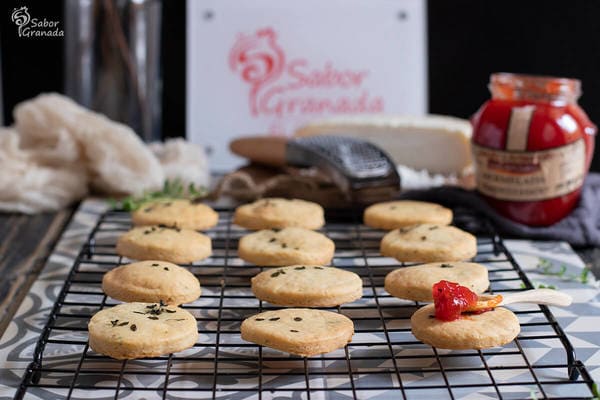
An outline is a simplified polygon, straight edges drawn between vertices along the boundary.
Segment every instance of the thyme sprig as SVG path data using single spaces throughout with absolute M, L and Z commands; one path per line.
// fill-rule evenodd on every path
M 120 199 L 109 199 L 110 208 L 117 210 L 130 211 L 134 211 L 138 209 L 146 203 L 159 200 L 180 199 L 188 199 L 192 201 L 196 201 L 207 197 L 209 192 L 207 188 L 203 186 L 197 186 L 192 183 L 186 185 L 179 179 L 170 180 L 166 179 L 161 190 L 148 192 L 138 196 L 130 196 Z
M 536 266 L 540 274 L 548 276 L 555 276 L 565 281 L 579 282 L 585 284 L 589 283 L 589 275 L 591 271 L 587 265 L 579 274 L 568 274 L 566 265 L 562 264 L 556 269 L 551 261 L 540 257 L 537 266 Z
M 556 290 L 559 289 L 554 285 L 548 285 L 538 282 L 534 282 L 536 281 L 532 282 L 532 286 L 537 289 L 541 289 L 544 288 Z M 520 286 L 521 289 L 525 289 L 528 287 L 524 284 L 526 283 L 521 283 Z

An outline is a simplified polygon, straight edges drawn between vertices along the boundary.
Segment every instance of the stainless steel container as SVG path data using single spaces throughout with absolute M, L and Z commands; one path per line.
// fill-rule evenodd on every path
M 162 4 L 160 0 L 65 0 L 65 93 L 84 106 L 105 114 L 110 118 L 128 124 L 146 141 L 161 140 L 161 111 L 162 89 L 160 48 Z

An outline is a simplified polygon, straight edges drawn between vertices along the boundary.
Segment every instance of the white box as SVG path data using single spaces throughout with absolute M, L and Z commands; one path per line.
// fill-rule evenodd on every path
M 272 0 L 187 0 L 187 138 L 194 142 L 204 144 L 212 150 L 211 169 L 224 170 L 243 164 L 242 160 L 230 154 L 227 145 L 232 138 L 250 134 L 290 134 L 299 126 L 309 121 L 346 113 L 424 114 L 427 110 L 426 0 L 312 0 L 294 1 Z

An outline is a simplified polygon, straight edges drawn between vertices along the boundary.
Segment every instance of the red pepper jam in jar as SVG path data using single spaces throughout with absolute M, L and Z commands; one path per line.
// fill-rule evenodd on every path
M 493 97 L 472 116 L 473 132 L 473 151 L 476 169 L 477 188 L 481 195 L 501 214 L 515 221 L 534 226 L 545 226 L 553 224 L 567 215 L 576 205 L 592 158 L 596 128 L 590 121 L 584 111 L 578 106 L 577 101 L 581 93 L 579 80 L 572 79 L 499 73 L 491 76 L 489 88 Z

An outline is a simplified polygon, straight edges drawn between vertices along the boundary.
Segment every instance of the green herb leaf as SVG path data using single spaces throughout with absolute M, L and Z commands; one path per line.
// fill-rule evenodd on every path
M 582 283 L 587 284 L 589 281 L 589 274 L 591 271 L 589 267 L 587 265 L 582 271 L 579 277 L 581 282 Z
M 540 284 L 539 283 L 538 288 L 544 288 L 556 290 L 557 289 L 556 286 L 552 285 L 548 285 Z
M 535 282 L 532 282 L 532 286 L 537 289 L 541 289 L 543 288 L 557 290 L 558 288 L 554 285 L 547 285 L 543 283 L 537 282 L 533 281 Z M 521 288 L 525 288 L 527 287 L 523 284 L 521 284 Z
M 540 274 L 544 275 L 553 276 L 560 278 L 565 281 L 569 281 L 578 282 L 585 284 L 589 283 L 589 278 L 590 268 L 587 266 L 583 269 L 581 273 L 577 275 L 573 274 L 567 274 L 567 265 L 561 264 L 558 270 L 555 270 L 554 266 L 551 261 L 541 258 L 540 258 L 537 265 Z
M 129 196 L 122 199 L 109 199 L 108 201 L 111 208 L 117 210 L 130 211 L 134 211 L 140 208 L 146 203 L 157 200 L 182 199 L 188 199 L 192 201 L 207 197 L 208 193 L 208 189 L 202 186 L 197 187 L 191 182 L 186 188 L 180 179 L 170 180 L 166 179 L 161 190 L 157 191 L 147 192 L 139 196 Z

